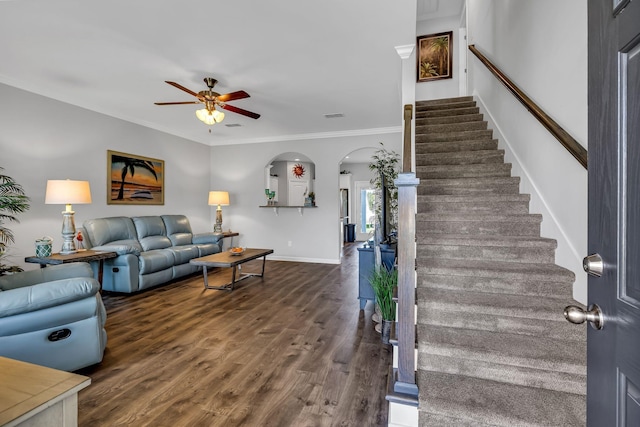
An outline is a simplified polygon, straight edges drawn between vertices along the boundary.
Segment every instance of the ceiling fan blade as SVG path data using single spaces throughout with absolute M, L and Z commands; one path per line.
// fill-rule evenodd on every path
M 216 99 L 222 102 L 232 101 L 235 100 L 242 99 L 250 97 L 250 95 L 246 92 L 242 90 L 225 94 L 216 97 Z
M 236 107 L 227 104 L 223 104 L 221 105 L 220 105 L 223 109 L 243 115 L 254 119 L 258 119 L 260 116 L 260 114 L 255 113 Z
M 167 83 L 175 87 L 188 93 L 193 96 L 194 96 L 199 99 L 201 99 L 201 97 L 197 94 L 199 93 L 194 92 L 179 84 L 175 82 L 169 81 L 164 81 Z
M 156 102 L 153 104 L 158 105 L 173 105 L 192 104 L 198 104 L 202 103 L 199 101 L 186 101 L 184 102 Z

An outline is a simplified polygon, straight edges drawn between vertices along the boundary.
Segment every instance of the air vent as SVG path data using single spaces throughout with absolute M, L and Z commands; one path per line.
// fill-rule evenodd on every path
M 324 117 L 328 119 L 339 118 L 345 117 L 343 113 L 331 113 L 329 114 L 324 114 Z
M 225 124 L 226 127 L 240 127 L 243 125 L 236 123 L 232 123 L 228 124 Z

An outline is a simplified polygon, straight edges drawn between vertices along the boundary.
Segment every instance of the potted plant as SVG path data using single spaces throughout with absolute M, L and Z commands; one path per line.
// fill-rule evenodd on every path
M 309 193 L 308 196 L 311 200 L 311 205 L 314 206 L 315 206 L 315 194 L 313 191 Z
M 14 243 L 14 237 L 12 232 L 4 226 L 4 221 L 19 222 L 14 214 L 22 213 L 29 209 L 29 199 L 24 193 L 24 189 L 10 177 L 0 173 L 0 275 L 23 271 L 19 266 L 4 265 L 3 260 L 6 256 L 6 248 L 9 243 Z M 4 170 L 0 166 L 0 171 Z
M 398 271 L 394 268 L 389 269 L 383 265 L 375 266 L 374 272 L 370 278 L 370 283 L 374 291 L 376 304 L 379 308 L 382 320 L 381 325 L 382 343 L 389 344 L 391 326 L 396 318 L 396 303 L 393 299 L 394 290 L 397 285 L 398 279 Z

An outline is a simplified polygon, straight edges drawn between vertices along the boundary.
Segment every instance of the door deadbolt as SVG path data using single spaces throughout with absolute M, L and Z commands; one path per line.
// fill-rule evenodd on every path
M 586 311 L 580 307 L 572 305 L 568 306 L 564 309 L 564 317 L 570 322 L 576 324 L 581 324 L 587 321 L 594 329 L 599 330 L 603 328 L 604 318 L 601 309 L 596 303 L 588 307 L 590 308 Z
M 592 276 L 597 277 L 601 277 L 603 272 L 604 266 L 603 260 L 599 254 L 593 254 L 588 256 L 583 259 L 583 268 L 586 273 Z

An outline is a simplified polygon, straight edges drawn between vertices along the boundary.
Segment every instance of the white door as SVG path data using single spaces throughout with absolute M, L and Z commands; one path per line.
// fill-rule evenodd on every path
M 290 180 L 288 188 L 288 206 L 304 206 L 305 198 L 306 195 L 309 191 L 309 180 Z
M 369 181 L 356 181 L 354 185 L 355 189 L 353 197 L 355 208 L 351 213 L 352 220 L 355 224 L 355 237 L 357 241 L 365 241 L 372 237 L 375 223 L 374 203 L 375 199 L 375 190 Z

